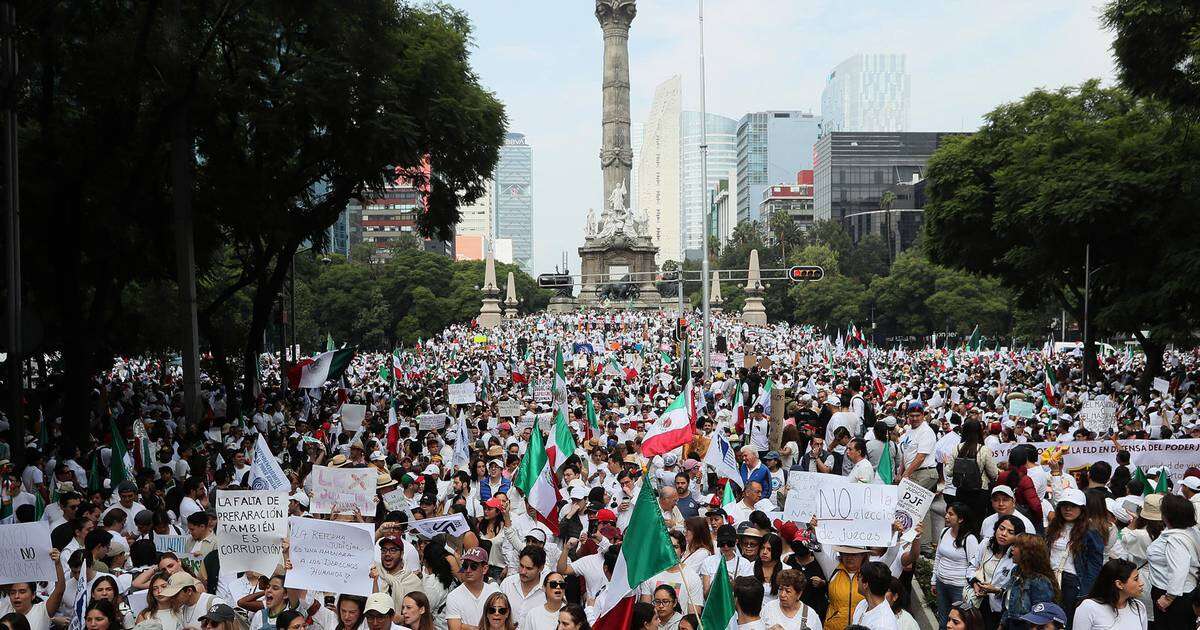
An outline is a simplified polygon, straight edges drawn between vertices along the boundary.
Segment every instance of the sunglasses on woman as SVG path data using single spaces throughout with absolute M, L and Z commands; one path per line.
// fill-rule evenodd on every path
M 488 614 L 497 614 L 504 615 L 508 613 L 508 609 L 504 607 L 498 607 L 494 606 L 488 608 Z
M 565 581 L 548 581 L 547 586 L 552 589 L 560 589 L 565 587 L 566 583 Z

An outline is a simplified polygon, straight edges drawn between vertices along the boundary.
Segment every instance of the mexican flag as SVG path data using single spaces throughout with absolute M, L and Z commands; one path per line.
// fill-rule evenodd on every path
M 982 347 L 982 339 L 978 325 L 976 325 L 967 342 L 967 351 L 979 351 Z
M 558 484 L 554 476 L 540 430 L 535 426 L 527 449 L 513 482 L 522 492 L 534 518 L 543 523 L 557 536 L 559 530 L 559 522 L 557 505 L 561 498 L 558 489 Z
M 726 560 L 722 557 L 716 573 L 714 577 L 710 591 L 704 603 L 701 620 L 702 630 L 725 630 L 733 623 L 736 611 L 726 565 Z
M 599 617 L 591 627 L 596 630 L 623 630 L 630 627 L 633 605 L 637 599 L 635 589 L 659 573 L 679 563 L 663 520 L 653 484 L 642 483 L 625 534 L 623 543 L 609 583 L 595 604 Z
M 115 492 L 119 484 L 129 478 L 125 459 L 127 451 L 123 436 L 118 430 L 114 420 L 110 418 L 110 429 L 112 437 L 112 450 L 109 467 L 110 469 L 111 489 Z
M 745 432 L 745 421 L 747 417 L 746 409 L 742 393 L 742 385 L 740 381 L 736 383 L 732 405 L 732 409 L 734 417 L 734 428 L 735 432 L 740 434 Z
M 623 367 L 617 360 L 615 356 L 610 356 L 608 360 L 605 364 L 604 373 L 608 375 L 621 377 L 627 381 L 631 381 L 636 378 L 638 374 L 636 370 L 632 368 Z
M 585 407 L 589 438 L 591 434 L 598 434 L 600 430 L 598 419 L 598 415 L 590 392 L 585 394 L 585 399 L 586 405 Z
M 551 469 L 557 471 L 576 450 L 575 442 L 562 409 L 559 408 L 556 421 L 551 428 L 545 448 Z
M 1057 382 L 1053 371 L 1047 363 L 1044 367 L 1044 395 L 1048 404 L 1053 407 L 1057 407 L 1056 396 Z
M 773 378 L 768 377 L 767 381 L 764 384 L 756 402 L 757 405 L 761 405 L 763 411 L 762 412 L 764 416 L 770 417 L 772 405 L 771 402 L 771 393 L 774 388 Z
M 868 360 L 868 364 L 872 381 L 872 386 L 881 400 L 885 399 L 886 389 L 879 374 L 874 365 L 872 360 Z
M 552 385 L 552 397 L 556 405 L 560 407 L 565 407 L 567 399 L 567 385 L 563 355 L 560 347 L 556 348 L 554 381 Z
M 321 388 L 326 381 L 339 379 L 350 364 L 355 354 L 355 349 L 343 349 L 324 352 L 312 358 L 301 359 L 289 372 L 289 380 L 293 389 Z
M 884 443 L 884 448 L 877 466 L 876 472 L 878 480 L 885 485 L 892 485 L 894 478 L 894 466 L 891 441 Z
M 690 442 L 694 435 L 697 416 L 693 381 L 689 380 L 681 393 L 654 423 L 648 426 L 642 445 L 642 454 L 647 458 L 666 453 Z

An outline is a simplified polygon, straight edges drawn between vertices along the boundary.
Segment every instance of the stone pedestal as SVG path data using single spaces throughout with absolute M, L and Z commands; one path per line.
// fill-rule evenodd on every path
M 654 260 L 658 250 L 647 237 L 632 238 L 622 232 L 603 239 L 588 237 L 578 251 L 581 261 L 581 291 L 579 297 L 579 306 L 586 308 L 593 308 L 602 306 L 597 293 L 600 287 L 609 282 L 620 280 L 628 273 L 638 280 L 639 298 L 632 303 L 622 303 L 621 308 L 659 309 L 661 299 L 655 287 L 654 278 L 657 268 Z
M 505 311 L 504 314 L 505 318 L 512 319 L 517 316 L 518 301 L 516 297 L 515 280 L 515 276 L 513 272 L 509 272 L 507 278 L 506 298 L 504 302 Z
M 572 297 L 557 295 L 550 300 L 547 311 L 552 314 L 564 314 L 574 312 L 578 307 L 575 299 Z
M 750 252 L 747 284 L 745 289 L 746 297 L 745 303 L 742 313 L 742 319 L 746 324 L 764 326 L 768 323 L 762 296 L 763 288 L 761 281 L 758 252 L 755 248 Z
M 477 318 L 477 323 L 483 328 L 492 328 L 500 324 L 502 320 L 499 297 L 500 291 L 496 282 L 494 259 L 493 255 L 489 250 L 485 262 L 485 277 L 482 289 L 483 298 L 480 312 Z

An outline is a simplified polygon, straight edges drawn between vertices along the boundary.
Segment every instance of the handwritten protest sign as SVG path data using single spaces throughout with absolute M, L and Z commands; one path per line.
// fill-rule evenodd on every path
M 435 430 L 439 430 L 444 428 L 448 417 L 445 413 L 427 413 L 419 415 L 416 419 L 420 430 L 424 431 Z
M 323 466 L 314 466 L 311 475 L 312 482 L 311 511 L 316 514 L 342 513 L 349 513 L 355 505 L 365 515 L 373 514 L 375 510 L 375 496 L 377 472 L 376 468 L 334 468 Z
M 1181 480 L 1190 466 L 1200 466 L 1200 439 L 1168 439 L 1164 440 L 1124 440 L 1120 442 L 1121 448 L 1130 452 L 1131 465 L 1146 468 L 1166 466 L 1172 479 Z M 1070 470 L 1085 468 L 1097 461 L 1106 461 L 1115 467 L 1117 449 L 1111 441 L 1073 441 L 1066 444 L 1042 442 L 1032 444 L 1040 451 L 1052 446 L 1067 446 L 1068 450 L 1063 460 L 1065 469 Z M 1000 444 L 993 448 L 996 461 L 1006 461 L 1014 444 Z
M 1099 436 L 1116 428 L 1117 404 L 1107 398 L 1097 398 L 1086 402 L 1081 409 L 1079 414 L 1085 428 Z
M 339 410 L 341 417 L 342 425 L 344 429 L 351 432 L 358 431 L 364 421 L 366 409 L 366 405 L 358 404 L 344 403 Z
M 894 518 L 900 521 L 905 531 L 910 529 L 922 521 L 932 504 L 935 494 L 909 479 L 903 479 L 898 486 L 898 496 Z
M 286 491 L 217 491 L 215 506 L 217 517 L 216 535 L 221 568 L 232 573 L 248 571 L 269 575 L 282 560 L 282 542 L 287 533 L 287 509 L 289 496 Z
M 408 506 L 407 498 L 401 489 L 397 489 L 390 492 L 383 494 L 381 498 L 383 499 L 385 506 L 388 511 L 405 511 Z
M 1035 408 L 1034 403 L 1016 399 L 1010 401 L 1009 406 L 1009 415 L 1013 417 L 1030 418 L 1034 418 Z
M 727 353 L 715 352 L 710 354 L 710 361 L 713 368 L 724 369 L 728 366 L 728 357 Z
M 540 382 L 535 385 L 534 392 L 534 400 L 537 402 L 548 402 L 552 400 L 551 384 L 548 382 Z
M 1159 392 L 1164 395 L 1168 395 L 1170 385 L 1168 380 L 1158 377 L 1154 377 L 1152 384 L 1152 389 Z
M 168 551 L 172 552 L 181 557 L 187 555 L 187 546 L 190 535 L 164 535 L 154 534 L 154 540 L 155 548 L 160 553 Z
M 498 402 L 498 417 L 508 418 L 519 416 L 521 408 L 521 402 L 515 399 L 503 399 Z
M 802 472 L 794 472 L 789 480 L 789 493 L 785 511 L 785 520 L 807 523 L 814 515 L 818 521 L 817 538 L 823 544 L 861 546 L 888 546 L 892 538 L 892 526 L 898 498 L 898 487 L 886 485 L 851 483 L 841 476 Z
M 0 584 L 9 584 L 24 582 L 53 580 L 56 576 L 54 561 L 50 558 L 51 542 L 49 525 L 45 522 L 0 525 Z
M 455 405 L 466 404 L 473 404 L 477 401 L 475 383 L 469 380 L 459 383 L 448 383 L 448 396 L 449 404 Z
M 372 581 L 369 575 L 374 556 L 373 524 L 322 520 L 291 516 L 288 521 L 290 546 L 289 556 L 292 566 L 287 575 L 289 588 L 368 596 L 373 592 Z
M 441 533 L 445 533 L 454 537 L 460 536 L 468 531 L 469 527 L 463 515 L 456 513 L 450 515 L 411 521 L 409 525 L 411 529 L 429 538 Z

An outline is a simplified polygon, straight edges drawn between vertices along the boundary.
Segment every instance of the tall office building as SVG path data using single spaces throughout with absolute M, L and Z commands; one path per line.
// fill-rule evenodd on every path
M 493 235 L 495 239 L 512 239 L 512 258 L 529 274 L 533 274 L 532 230 L 532 163 L 533 147 L 527 143 L 524 133 L 508 133 L 501 149 L 494 177 L 494 192 Z
M 638 172 L 638 208 L 647 215 L 650 238 L 659 249 L 656 262 L 660 264 L 667 260 L 681 261 L 682 257 L 681 245 L 680 158 L 681 79 L 677 74 L 656 87 L 650 111 L 644 124 L 639 159 L 635 166 Z
M 385 260 L 390 258 L 393 249 L 400 246 L 404 236 L 409 235 L 418 238 L 424 250 L 441 254 L 451 258 L 455 257 L 455 243 L 453 239 L 446 241 L 420 238 L 417 228 L 417 218 L 425 209 L 428 187 L 424 184 L 418 184 L 403 171 L 397 169 L 395 179 L 384 186 L 383 190 L 366 195 L 362 201 L 354 199 L 349 202 L 345 211 L 347 218 L 350 245 L 362 243 L 375 247 L 374 260 Z M 421 179 L 427 182 L 430 175 L 430 166 L 426 163 L 420 169 Z
M 493 239 L 493 227 L 494 181 L 490 180 L 485 183 L 485 191 L 474 203 L 460 207 L 460 220 L 455 228 L 456 260 L 482 260 Z
M 960 134 L 937 132 L 884 133 L 880 132 L 832 132 L 822 136 L 815 149 L 813 204 L 815 220 L 832 219 L 841 222 L 855 243 L 868 234 L 886 236 L 889 223 L 893 232 L 898 230 L 908 235 L 901 245 L 907 247 L 919 232 L 920 211 L 924 201 L 893 204 L 891 211 L 880 207 L 883 192 L 890 191 L 896 194 L 900 186 L 912 186 L 923 178 L 928 160 L 946 137 Z
M 785 184 L 793 182 L 798 171 L 812 169 L 813 149 L 820 131 L 820 118 L 810 113 L 795 111 L 763 111 L 746 114 L 738 123 L 736 135 L 737 166 L 736 199 L 737 223 L 760 220 L 759 207 L 765 189 L 772 184 Z
M 719 182 L 737 162 L 736 140 L 737 122 L 730 118 L 711 113 L 707 114 L 707 183 L 701 185 L 701 117 L 699 112 L 683 111 L 681 115 L 680 158 L 680 193 L 683 249 L 686 259 L 700 260 L 703 244 L 704 218 L 710 211 L 709 201 Z
M 856 131 L 902 132 L 909 128 L 910 78 L 905 69 L 905 56 L 901 54 L 859 54 L 846 59 L 829 74 L 822 96 L 823 132 Z

